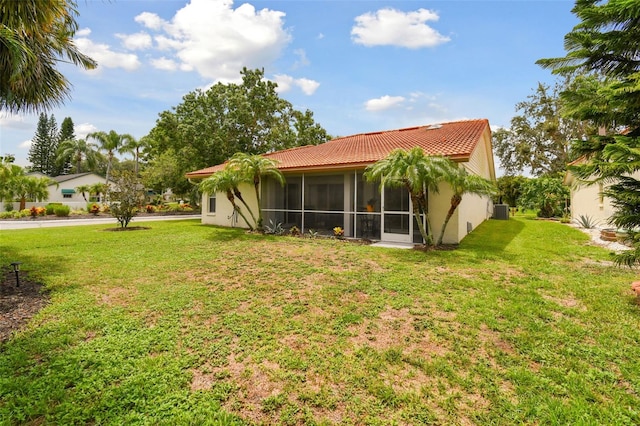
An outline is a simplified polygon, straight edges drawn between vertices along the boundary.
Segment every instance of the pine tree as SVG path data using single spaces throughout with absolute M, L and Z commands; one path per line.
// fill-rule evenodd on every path
M 30 171 L 39 172 L 52 177 L 55 172 L 56 154 L 58 143 L 58 130 L 55 118 L 52 114 L 48 119 L 47 114 L 41 113 L 39 119 L 35 136 L 32 140 L 32 144 L 30 149 L 28 158 L 32 165 Z
M 57 138 L 58 144 L 56 151 L 58 151 L 59 146 L 63 141 L 70 140 L 75 140 L 76 137 L 74 131 L 74 123 L 70 117 L 66 117 L 62 122 L 59 134 Z M 58 157 L 56 163 L 56 175 L 63 174 L 69 174 L 72 168 L 71 156 L 67 156 L 66 158 L 62 158 Z

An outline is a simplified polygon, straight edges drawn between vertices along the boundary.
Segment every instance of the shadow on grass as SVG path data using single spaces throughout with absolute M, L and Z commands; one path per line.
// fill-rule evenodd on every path
M 481 251 L 487 254 L 503 254 L 506 248 L 520 233 L 524 229 L 525 225 L 521 220 L 509 219 L 511 220 L 501 220 L 489 219 L 480 225 L 461 242 L 459 250 L 468 250 Z
M 0 264 L 9 267 L 12 262 L 21 262 L 20 270 L 28 273 L 34 279 L 47 275 L 61 275 L 66 273 L 70 270 L 66 266 L 66 259 L 62 256 L 50 256 L 44 257 L 31 254 L 27 248 L 21 248 L 13 246 L 0 245 Z
M 205 238 L 208 240 L 218 242 L 227 242 L 235 240 L 247 240 L 254 239 L 257 237 L 263 237 L 263 235 L 255 234 L 250 234 L 246 229 L 242 228 L 237 228 L 223 227 L 215 225 L 208 225 L 200 224 L 198 225 L 213 231 L 210 235 Z

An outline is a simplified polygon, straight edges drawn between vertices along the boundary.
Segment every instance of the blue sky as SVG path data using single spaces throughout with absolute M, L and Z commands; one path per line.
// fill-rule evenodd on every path
M 571 12 L 574 2 L 566 0 L 442 1 L 278 1 L 256 0 L 248 2 L 224 0 L 79 0 L 79 29 L 74 42 L 85 53 L 98 61 L 98 70 L 86 71 L 67 65 L 59 67 L 74 86 L 66 105 L 50 111 L 60 125 L 64 117 L 72 117 L 78 138 L 97 130 L 129 133 L 139 139 L 153 128 L 159 113 L 179 104 L 186 93 L 215 83 L 238 81 L 241 67 L 264 68 L 266 77 L 279 83 L 279 93 L 299 110 L 311 109 L 316 119 L 333 137 L 464 119 L 488 118 L 493 128 L 508 127 L 517 103 L 531 95 L 538 82 L 554 83 L 555 77 L 535 64 L 539 58 L 564 56 L 563 37 L 579 22 Z M 18 165 L 26 166 L 30 140 L 35 135 L 38 114 L 10 115 L 0 113 L 0 154 L 14 154 Z

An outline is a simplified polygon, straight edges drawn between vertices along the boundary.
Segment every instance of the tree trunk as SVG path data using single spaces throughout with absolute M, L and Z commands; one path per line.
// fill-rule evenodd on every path
M 24 210 L 26 207 L 26 199 L 25 197 L 21 197 L 20 199 L 19 210 L 20 211 Z
M 258 177 L 254 177 L 254 186 L 258 207 L 258 213 L 257 230 L 261 232 L 263 231 L 263 216 L 260 198 L 259 191 L 260 180 L 259 175 Z
M 432 245 L 432 239 L 431 235 L 427 233 L 422 222 L 420 219 L 421 208 L 420 207 L 421 205 L 418 198 L 411 194 L 411 196 L 413 207 L 413 213 L 415 217 L 421 235 L 425 242 L 425 245 Z M 423 213 L 426 214 L 426 212 Z
M 242 212 L 240 208 L 235 202 L 234 196 L 232 191 L 231 190 L 227 190 L 227 197 L 231 204 L 232 204 L 234 212 L 237 212 L 243 219 L 249 228 L 250 231 L 253 231 L 254 229 L 249 222 L 246 217 Z
M 437 241 L 436 246 L 438 246 L 442 244 L 443 237 L 447 226 L 450 219 L 460 203 L 462 198 L 461 195 L 455 194 L 451 197 L 451 205 L 443 224 L 440 234 Z
M 239 199 L 243 204 L 246 208 L 254 223 L 257 227 L 257 221 L 255 216 L 248 204 L 245 201 L 241 193 L 237 187 L 234 187 L 233 190 L 235 197 Z

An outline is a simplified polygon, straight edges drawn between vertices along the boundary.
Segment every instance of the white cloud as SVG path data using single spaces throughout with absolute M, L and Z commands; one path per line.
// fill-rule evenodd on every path
M 396 107 L 402 104 L 405 100 L 405 98 L 401 96 L 390 96 L 386 95 L 376 99 L 372 99 L 365 102 L 365 109 L 368 111 L 381 111 Z
M 152 60 L 151 63 L 154 68 L 169 71 L 174 71 L 178 68 L 178 64 L 174 61 L 170 59 L 164 57 L 160 57 L 162 58 Z
M 97 71 L 99 71 L 101 67 L 108 68 L 122 68 L 128 71 L 136 70 L 141 64 L 138 58 L 135 54 L 113 52 L 107 44 L 97 44 L 87 38 L 79 38 L 75 39 L 75 43 L 80 51 L 97 61 L 98 65 Z
M 15 129 L 19 130 L 28 129 L 32 128 L 32 124 L 25 122 L 24 117 L 16 114 L 12 114 L 8 112 L 2 112 L 0 115 L 0 127 L 7 129 Z
M 379 10 L 375 13 L 366 13 L 355 18 L 356 24 L 351 30 L 352 39 L 355 43 L 370 47 L 372 46 L 389 45 L 404 47 L 413 49 L 436 46 L 451 40 L 425 23 L 429 21 L 436 21 L 440 18 L 437 13 L 422 8 L 412 12 L 404 12 L 389 8 Z
M 74 126 L 74 131 L 77 139 L 85 139 L 89 133 L 97 132 L 98 128 L 92 124 L 88 123 L 82 123 Z
M 79 29 L 75 34 L 76 37 L 87 37 L 91 34 L 91 30 L 88 28 L 82 28 L 84 29 Z
M 311 63 L 310 62 L 307 57 L 304 49 L 296 49 L 292 52 L 297 56 L 298 56 L 298 60 L 295 62 L 293 67 L 296 68 L 307 66 Z
M 176 62 L 182 62 L 180 69 L 195 69 L 201 76 L 217 81 L 234 81 L 239 79 L 239 72 L 243 66 L 250 68 L 259 68 L 269 64 L 279 57 L 283 49 L 291 41 L 291 36 L 284 27 L 284 12 L 267 9 L 256 10 L 251 4 L 246 3 L 234 9 L 232 0 L 191 0 L 188 4 L 178 11 L 169 22 L 152 13 L 144 12 L 134 19 L 145 27 L 159 32 L 154 38 L 158 49 L 175 53 Z
M 32 144 L 32 140 L 27 140 L 22 142 L 17 146 L 21 149 L 29 150 L 30 149 Z
M 317 89 L 320 85 L 320 83 L 316 81 L 304 78 L 301 78 L 296 80 L 296 85 L 302 90 L 304 94 L 309 95 L 310 95 L 314 94 Z
M 276 89 L 277 93 L 282 93 L 287 92 L 292 89 L 293 86 L 300 88 L 304 94 L 309 95 L 314 94 L 317 89 L 320 85 L 320 83 L 316 81 L 304 78 L 295 79 L 291 76 L 282 74 L 278 74 L 274 76 L 274 81 L 279 85 Z
M 150 29 L 157 30 L 161 29 L 165 23 L 159 16 L 153 13 L 147 12 L 143 12 L 134 18 L 135 22 L 137 22 Z
M 276 74 L 274 76 L 274 80 L 278 85 L 276 89 L 277 92 L 280 93 L 288 92 L 291 88 L 294 82 L 294 78 L 288 75 Z
M 120 38 L 124 46 L 125 47 L 130 50 L 138 50 L 147 49 L 152 46 L 152 40 L 151 36 L 147 33 L 143 32 L 128 35 L 122 34 L 116 34 L 116 37 Z

